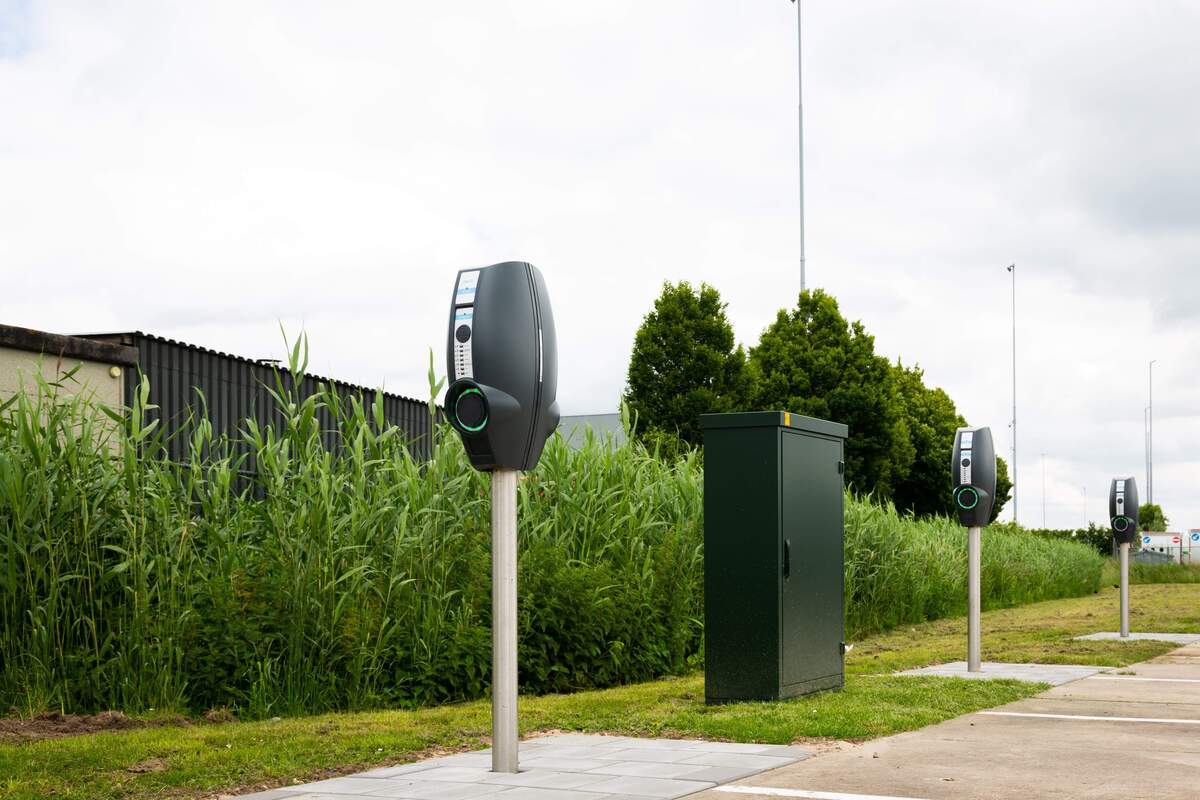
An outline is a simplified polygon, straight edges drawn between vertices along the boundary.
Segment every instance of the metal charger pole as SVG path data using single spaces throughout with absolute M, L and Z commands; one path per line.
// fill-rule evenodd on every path
M 981 527 L 969 527 L 968 532 L 968 672 L 981 672 L 981 600 L 980 587 L 981 565 Z
M 1128 638 L 1130 634 L 1129 627 L 1129 557 L 1130 543 L 1120 543 L 1119 548 L 1120 570 L 1120 638 Z
M 517 662 L 517 470 L 497 469 L 492 472 L 491 485 L 493 647 L 492 702 L 493 731 L 492 742 L 492 772 L 518 773 Z

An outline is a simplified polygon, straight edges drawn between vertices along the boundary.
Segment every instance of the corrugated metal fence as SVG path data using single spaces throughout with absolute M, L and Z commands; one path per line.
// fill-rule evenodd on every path
M 292 375 L 284 368 L 156 336 L 136 332 L 92 335 L 86 338 L 123 343 L 138 349 L 138 370 L 125 370 L 125 403 L 130 405 L 139 381 L 139 372 L 150 380 L 150 402 L 159 408 L 146 414 L 151 419 L 158 419 L 168 441 L 168 457 L 174 460 L 186 459 L 191 431 L 187 421 L 191 413 L 202 414 L 198 391 L 202 394 L 215 435 L 227 434 L 232 440 L 240 440 L 245 419 L 254 419 L 260 429 L 271 423 L 277 426 L 282 416 L 272 392 L 281 380 L 285 389 L 293 388 Z M 403 430 L 409 450 L 416 459 L 424 460 L 430 456 L 432 427 L 427 403 L 384 391 L 383 404 L 385 420 Z M 345 403 L 351 396 L 358 397 L 369 412 L 377 390 L 307 374 L 296 392 L 300 400 L 319 391 L 320 384 L 333 388 Z M 333 416 L 328 409 L 322 409 L 317 417 L 327 447 L 337 447 Z

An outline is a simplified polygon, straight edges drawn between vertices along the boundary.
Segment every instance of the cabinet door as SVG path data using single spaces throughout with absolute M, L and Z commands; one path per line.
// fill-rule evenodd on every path
M 781 630 L 784 686 L 842 673 L 843 658 L 841 649 L 844 633 L 844 567 L 842 442 L 781 430 L 781 563 L 782 599 Z

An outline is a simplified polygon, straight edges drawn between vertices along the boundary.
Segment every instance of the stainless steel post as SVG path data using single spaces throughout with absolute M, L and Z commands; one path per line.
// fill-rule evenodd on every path
M 1012 462 L 1010 471 L 1012 484 L 1011 495 L 1014 515 L 1013 522 L 1019 524 L 1018 503 L 1018 492 L 1019 486 L 1017 476 L 1018 467 L 1017 448 L 1017 402 L 1016 379 L 1016 337 L 1017 333 L 1016 324 L 1015 285 L 1016 276 L 1015 263 L 1010 265 L 1007 269 L 1012 275 L 1012 413 L 1011 427 L 1012 431 Z
M 968 531 L 968 672 L 981 672 L 981 600 L 980 587 L 981 565 L 981 527 L 970 527 Z
M 517 660 L 517 470 L 497 469 L 492 472 L 491 483 L 492 562 L 493 639 L 492 712 L 493 717 L 492 772 L 518 773 Z
M 1156 360 L 1150 360 L 1149 365 L 1149 395 L 1148 418 L 1148 449 L 1147 503 L 1154 504 L 1153 453 L 1153 366 Z M 1137 513 L 1138 509 L 1135 509 L 1135 519 L 1137 519 Z
M 798 113 L 799 189 L 800 262 L 800 288 L 802 292 L 806 290 L 805 220 L 804 171 L 804 145 L 802 59 L 802 0 L 795 0 L 797 8 L 797 51 L 798 57 L 797 64 L 798 86 Z
M 1120 571 L 1120 638 L 1128 638 L 1130 633 L 1129 628 L 1129 556 L 1130 544 L 1123 543 L 1119 545 Z

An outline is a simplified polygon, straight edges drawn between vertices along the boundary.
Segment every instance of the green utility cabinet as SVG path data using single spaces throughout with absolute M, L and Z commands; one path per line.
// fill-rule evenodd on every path
M 705 691 L 708 703 L 786 698 L 841 686 L 844 682 L 844 443 L 847 436 L 846 425 L 784 412 L 753 412 L 700 415 L 704 437 Z

